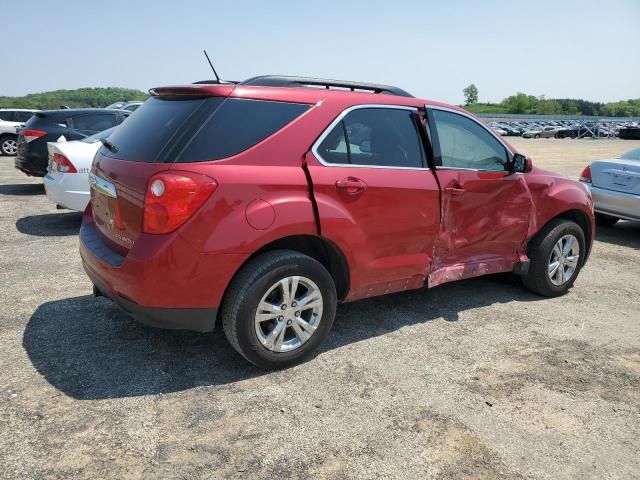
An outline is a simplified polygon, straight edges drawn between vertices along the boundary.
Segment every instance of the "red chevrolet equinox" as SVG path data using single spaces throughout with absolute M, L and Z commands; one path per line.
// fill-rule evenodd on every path
M 564 294 L 574 283 L 589 254 L 594 236 L 593 201 L 584 185 L 536 167 L 471 114 L 457 107 L 415 98 L 397 87 L 284 76 L 260 76 L 237 84 L 205 83 L 152 89 L 150 98 L 102 143 L 90 175 L 91 201 L 84 214 L 80 236 L 80 250 L 85 270 L 95 286 L 94 293 L 108 297 L 140 322 L 167 328 L 210 331 L 220 322 L 232 346 L 251 363 L 266 368 L 288 366 L 307 357 L 328 336 L 338 303 L 501 272 L 515 272 L 527 288 L 543 296 Z

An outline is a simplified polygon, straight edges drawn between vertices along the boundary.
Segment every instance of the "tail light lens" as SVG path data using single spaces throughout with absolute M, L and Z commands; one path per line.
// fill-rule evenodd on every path
M 143 221 L 143 229 L 145 233 L 159 234 L 170 233 L 186 222 L 202 205 L 213 193 L 217 187 L 217 183 L 214 179 L 197 173 L 176 171 L 158 173 L 150 178 L 146 188 Z
M 585 167 L 580 176 L 579 180 L 583 182 L 590 183 L 592 183 L 592 178 L 590 168 L 590 166 L 586 166 L 588 167 Z
M 19 134 L 23 136 L 26 143 L 29 143 L 47 134 L 46 133 L 45 131 L 27 129 L 23 129 L 21 130 L 20 130 Z
M 51 168 L 51 172 L 72 173 L 78 173 L 75 167 L 67 157 L 63 155 L 58 153 L 54 153 L 52 157 Z

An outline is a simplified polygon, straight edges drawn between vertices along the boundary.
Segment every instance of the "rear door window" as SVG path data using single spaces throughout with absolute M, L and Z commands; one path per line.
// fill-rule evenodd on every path
M 329 133 L 317 148 L 317 153 L 325 163 L 396 168 L 423 168 L 424 157 L 421 143 L 413 116 L 413 110 L 395 108 L 368 107 L 357 109 L 347 114 Z
M 19 112 L 15 112 L 15 121 L 24 123 L 25 122 L 29 120 L 33 114 L 32 112 L 27 112 L 17 111 Z
M 0 111 L 0 120 L 7 121 L 14 121 L 15 116 L 13 111 Z
M 85 134 L 93 134 L 110 128 L 118 124 L 118 119 L 115 114 L 101 113 L 97 113 L 95 114 L 92 113 L 88 114 L 83 114 L 75 116 L 70 119 L 71 128 Z

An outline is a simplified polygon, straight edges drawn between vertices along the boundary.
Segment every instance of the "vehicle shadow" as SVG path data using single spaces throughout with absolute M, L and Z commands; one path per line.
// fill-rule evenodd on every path
M 70 396 L 79 399 L 106 399 L 175 392 L 203 385 L 224 385 L 270 373 L 252 366 L 233 350 L 227 342 L 221 329 L 209 334 L 155 329 L 135 322 L 108 300 L 88 295 L 45 303 L 37 308 L 27 325 L 23 337 L 23 345 L 34 367 L 55 387 Z M 339 306 L 333 329 L 320 351 L 325 352 L 380 335 L 410 325 L 441 319 L 455 322 L 461 312 L 478 307 L 514 301 L 533 301 L 541 298 L 526 291 L 510 277 L 493 276 L 444 285 L 431 290 L 426 289 L 390 295 Z
M 624 221 L 620 221 L 611 227 L 606 227 L 598 226 L 596 230 L 596 240 L 606 243 L 629 247 L 636 249 L 640 249 L 640 222 Z
M 0 194 L 18 196 L 36 195 L 40 195 L 45 193 L 44 184 L 40 183 L 27 183 L 23 184 L 4 184 L 0 185 Z
M 19 232 L 30 235 L 39 236 L 65 236 L 78 235 L 82 219 L 82 212 L 67 212 L 65 213 L 54 213 L 33 215 L 20 218 L 16 222 L 16 227 Z

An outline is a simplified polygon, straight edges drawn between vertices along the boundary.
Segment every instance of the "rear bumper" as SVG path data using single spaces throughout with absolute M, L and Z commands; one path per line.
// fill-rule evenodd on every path
M 594 205 L 594 209 L 596 212 L 610 215 L 629 220 L 640 221 L 640 195 L 615 191 L 596 187 L 591 184 L 586 184 L 592 194 Z
M 101 294 L 111 299 L 132 316 L 143 323 L 165 328 L 210 331 L 215 327 L 216 315 L 226 289 L 233 276 L 246 259 L 248 255 L 199 253 L 178 234 L 158 235 L 141 235 L 126 256 L 120 255 L 105 244 L 97 230 L 89 208 L 83 218 L 83 224 L 80 231 L 80 252 L 85 270 Z
M 84 211 L 90 199 L 87 175 L 81 174 L 69 174 L 59 173 L 54 176 L 46 174 L 44 178 L 44 184 L 47 197 L 53 203 L 72 210 L 79 211 Z
M 19 156 L 15 157 L 14 162 L 15 168 L 30 176 L 44 177 L 46 173 L 46 160 L 44 163 L 44 168 L 42 165 L 42 159 L 37 155 L 24 155 L 19 152 Z
M 170 329 L 181 329 L 202 332 L 209 332 L 214 329 L 217 312 L 217 308 L 162 308 L 144 307 L 115 293 L 83 262 L 85 271 L 95 286 L 94 294 L 109 298 L 124 311 L 136 320 L 144 324 L 159 328 Z

